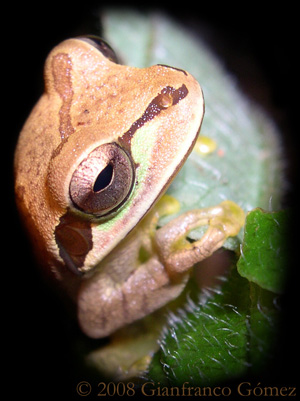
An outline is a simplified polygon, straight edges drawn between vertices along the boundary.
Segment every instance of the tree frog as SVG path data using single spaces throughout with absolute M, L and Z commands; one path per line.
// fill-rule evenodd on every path
M 36 252 L 50 277 L 54 278 L 77 305 L 79 325 L 88 336 L 95 338 L 105 337 L 122 327 L 151 313 L 179 295 L 184 287 L 194 264 L 210 255 L 223 244 L 227 237 L 237 235 L 243 223 L 243 211 L 232 202 L 226 201 L 210 208 L 188 211 L 159 229 L 157 223 L 161 215 L 171 213 L 162 195 L 190 153 L 197 139 L 204 112 L 204 102 L 201 89 L 197 81 L 186 71 L 163 65 L 156 65 L 141 69 L 119 64 L 113 51 L 104 41 L 91 37 L 80 37 L 63 41 L 51 51 L 45 63 L 45 90 L 22 129 L 15 154 L 15 183 L 17 203 L 33 241 Z M 185 239 L 189 231 L 201 225 L 207 225 L 208 229 L 200 240 L 192 243 Z

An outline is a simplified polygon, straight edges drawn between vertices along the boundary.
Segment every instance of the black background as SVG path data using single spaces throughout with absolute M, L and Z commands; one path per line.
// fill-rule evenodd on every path
M 49 51 L 62 40 L 75 35 L 99 32 L 97 28 L 97 8 L 108 5 L 100 2 L 66 2 L 6 4 L 2 9 L 2 25 L 1 46 L 3 99 L 2 106 L 2 120 L 4 124 L 2 135 L 2 209 L 4 217 L 2 248 L 2 312 L 3 352 L 7 358 L 2 360 L 4 371 L 3 390 L 12 397 L 29 395 L 31 399 L 45 399 L 50 394 L 56 397 L 76 398 L 75 387 L 79 381 L 87 379 L 76 364 L 72 342 L 73 334 L 81 339 L 76 324 L 68 319 L 59 301 L 41 279 L 36 268 L 27 238 L 21 227 L 14 203 L 13 182 L 13 154 L 19 131 L 43 89 L 43 63 Z M 241 89 L 252 99 L 263 106 L 276 122 L 281 132 L 288 164 L 287 177 L 291 184 L 285 200 L 285 206 L 294 207 L 296 203 L 294 194 L 297 159 L 297 138 L 296 131 L 299 102 L 297 94 L 299 84 L 297 67 L 298 31 L 296 18 L 296 7 L 281 3 L 244 3 L 214 2 L 205 3 L 185 1 L 167 4 L 151 2 L 148 7 L 164 11 L 203 37 L 221 58 L 228 70 L 237 77 Z M 284 311 L 277 363 L 261 376 L 253 379 L 253 386 L 267 384 L 288 386 L 297 384 L 295 362 L 297 324 L 296 299 L 294 270 L 290 272 L 291 279 L 284 300 Z M 296 249 L 295 234 L 287 239 L 292 245 L 291 252 Z M 291 223 L 291 233 L 295 233 L 297 221 Z M 290 261 L 296 267 L 296 251 Z M 108 4 L 118 6 L 114 1 Z M 128 2 L 121 5 L 132 5 Z

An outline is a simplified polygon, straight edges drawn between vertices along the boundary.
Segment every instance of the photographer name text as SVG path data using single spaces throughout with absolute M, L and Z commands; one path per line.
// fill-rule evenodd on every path
M 159 396 L 166 397 L 170 396 L 195 397 L 228 397 L 233 395 L 237 395 L 241 397 L 296 397 L 296 387 L 288 386 L 277 386 L 263 385 L 260 383 L 253 384 L 246 381 L 239 383 L 236 388 L 216 386 L 214 387 L 199 387 L 191 385 L 188 381 L 179 386 L 166 387 L 159 382 L 146 382 L 137 388 L 135 383 L 129 382 L 120 382 L 116 383 L 112 382 L 107 383 L 99 382 L 96 386 L 92 386 L 88 381 L 83 381 L 77 384 L 76 391 L 81 396 L 86 396 L 96 392 L 97 396 L 108 397 L 113 397 L 117 396 L 121 397 L 126 396 L 142 395 L 148 397 Z

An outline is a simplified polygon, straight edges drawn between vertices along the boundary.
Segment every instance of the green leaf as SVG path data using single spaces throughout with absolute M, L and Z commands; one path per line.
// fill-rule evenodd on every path
M 267 213 L 260 209 L 256 209 L 248 214 L 246 221 L 244 239 L 241 250 L 242 255 L 237 264 L 240 275 L 257 284 L 262 288 L 272 291 L 276 293 L 281 293 L 284 287 L 286 271 L 286 264 L 288 253 L 287 245 L 288 231 L 288 216 L 286 211 L 282 211 L 271 213 Z
M 262 369 L 272 356 L 272 340 L 275 336 L 279 311 L 276 307 L 276 296 L 262 289 L 240 276 L 234 267 L 228 279 L 221 289 L 213 289 L 208 297 L 206 293 L 199 298 L 199 302 L 195 303 L 190 300 L 186 308 L 175 315 L 171 313 L 169 321 L 169 329 L 162 341 L 160 349 L 153 359 L 149 371 L 147 380 L 151 380 L 169 385 L 181 384 L 187 381 L 191 384 L 208 385 L 254 372 L 258 369 Z
M 272 358 L 274 343 L 277 337 L 278 320 L 280 314 L 278 293 L 282 292 L 287 265 L 287 232 L 290 214 L 286 211 L 267 213 L 260 209 L 256 209 L 247 215 L 244 238 L 241 250 L 241 255 L 237 263 L 237 270 L 234 266 L 227 280 L 219 289 L 213 289 L 211 295 L 202 301 L 203 297 L 196 303 L 189 301 L 185 310 L 170 316 L 168 331 L 162 341 L 161 349 L 152 361 L 149 373 L 151 379 L 172 384 L 188 381 L 207 385 L 229 378 L 231 379 L 242 374 L 260 372 L 269 363 Z

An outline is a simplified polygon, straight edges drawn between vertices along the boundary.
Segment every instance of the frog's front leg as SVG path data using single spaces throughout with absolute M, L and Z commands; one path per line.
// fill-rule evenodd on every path
M 244 213 L 234 202 L 226 201 L 214 207 L 187 212 L 156 231 L 154 238 L 155 243 L 147 260 L 141 261 L 139 257 L 140 251 L 144 244 L 142 240 L 142 230 L 134 232 L 121 243 L 117 252 L 110 255 L 98 269 L 98 273 L 82 285 L 79 297 L 79 319 L 82 328 L 90 337 L 101 337 L 109 335 L 118 329 L 153 312 L 178 296 L 184 288 L 189 276 L 189 270 L 193 265 L 209 256 L 224 243 L 227 237 L 237 235 L 244 222 Z M 191 244 L 187 241 L 181 242 L 192 229 L 208 224 L 208 228 L 202 239 Z
M 173 277 L 186 271 L 195 264 L 205 259 L 222 246 L 228 237 L 232 237 L 237 235 L 244 223 L 245 217 L 244 211 L 235 203 L 231 201 L 223 201 L 217 206 L 189 211 L 168 223 L 156 232 L 156 241 L 161 259 L 170 277 Z M 187 234 L 194 229 L 208 224 L 208 229 L 201 239 L 192 243 L 186 240 Z
M 171 281 L 169 276 L 162 263 L 155 254 L 147 260 L 141 263 L 139 255 L 142 246 L 141 237 L 134 232 L 120 244 L 117 251 L 108 256 L 98 268 L 98 272 L 90 278 L 83 282 L 78 297 L 78 317 L 81 328 L 89 337 L 98 338 L 107 336 L 122 327 L 151 313 L 179 295 L 183 289 L 188 278 L 188 273 L 183 273 L 175 280 Z

